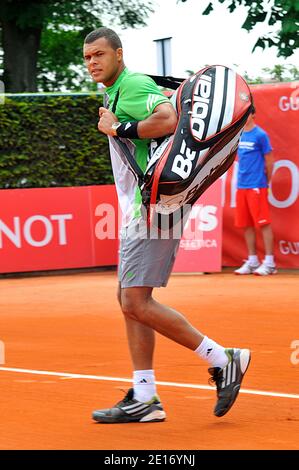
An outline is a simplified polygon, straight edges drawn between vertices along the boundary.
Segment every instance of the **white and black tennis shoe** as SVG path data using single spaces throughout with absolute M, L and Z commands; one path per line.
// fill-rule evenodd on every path
M 248 368 L 250 361 L 250 351 L 247 349 L 226 349 L 225 351 L 229 359 L 228 364 L 223 368 L 215 367 L 207 369 L 211 375 L 210 381 L 216 384 L 217 392 L 217 401 L 214 410 L 215 416 L 220 417 L 224 416 L 230 409 L 233 405 L 238 395 L 243 378 Z
M 148 422 L 157 422 L 164 421 L 166 417 L 166 414 L 158 397 L 154 396 L 150 401 L 144 403 L 134 399 L 134 391 L 132 387 L 127 393 L 123 400 L 117 403 L 114 407 L 106 409 L 97 410 L 92 413 L 92 418 L 96 421 L 102 423 L 111 423 Z

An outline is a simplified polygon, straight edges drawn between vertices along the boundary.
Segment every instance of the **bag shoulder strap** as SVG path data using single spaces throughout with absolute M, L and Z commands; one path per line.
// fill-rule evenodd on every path
M 114 114 L 116 109 L 116 108 L 119 97 L 120 90 L 118 89 L 115 97 L 113 103 L 111 110 Z
M 170 76 L 163 76 L 151 75 L 147 75 L 154 80 L 157 85 L 176 90 L 185 79 L 183 78 L 177 78 Z
M 128 161 L 131 168 L 136 175 L 137 176 L 138 184 L 140 187 L 144 182 L 144 174 L 142 170 L 132 155 L 125 141 L 116 136 L 112 138 L 117 142 L 117 144 L 122 151 L 126 157 Z
M 136 175 L 138 180 L 138 185 L 141 186 L 143 182 L 144 178 L 144 174 L 136 161 L 132 155 L 129 149 L 124 140 L 121 140 L 119 137 L 115 136 L 114 139 L 117 143 L 120 149 L 122 150 L 126 157 L 132 169 Z M 111 110 L 114 114 L 116 109 L 117 103 L 119 98 L 120 90 L 118 89 L 113 102 Z
M 185 79 L 183 78 L 178 78 L 170 76 L 165 76 L 151 75 L 147 74 L 149 77 L 153 79 L 158 86 L 161 86 L 175 90 L 178 88 Z M 114 114 L 116 109 L 116 108 L 119 97 L 120 91 L 120 89 L 118 89 L 115 97 L 113 103 L 111 110 Z

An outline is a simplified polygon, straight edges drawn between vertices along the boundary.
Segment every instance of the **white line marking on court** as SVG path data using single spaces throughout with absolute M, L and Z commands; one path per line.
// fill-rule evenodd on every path
M 79 374 L 59 372 L 26 369 L 16 368 L 0 367 L 0 371 L 9 372 L 28 374 L 38 375 L 53 376 L 65 378 L 94 380 L 105 381 L 123 382 L 132 383 L 132 379 L 126 378 L 112 377 L 92 375 Z M 241 389 L 239 393 L 255 395 L 274 397 L 282 398 L 299 399 L 299 394 L 291 394 L 248 389 Z M 171 382 L 161 381 L 157 381 L 156 384 L 159 385 L 174 387 L 187 388 L 205 390 L 210 390 L 215 391 L 215 388 L 207 385 L 194 384 Z

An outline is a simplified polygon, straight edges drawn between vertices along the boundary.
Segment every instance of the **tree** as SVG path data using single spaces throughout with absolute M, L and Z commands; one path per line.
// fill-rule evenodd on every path
M 44 88 L 49 90 L 57 88 L 63 84 L 70 86 L 73 82 L 77 74 L 72 67 L 82 62 L 82 43 L 85 35 L 93 29 L 102 25 L 101 16 L 108 11 L 110 17 L 116 19 L 121 26 L 130 26 L 145 25 L 145 19 L 152 10 L 152 3 L 139 0 L 30 0 L 25 2 L 21 0 L 0 0 L 0 16 L 1 42 L 3 50 L 3 78 L 6 92 L 37 92 L 38 79 Z
M 278 52 L 277 56 L 288 57 L 292 55 L 295 49 L 299 48 L 299 0 L 212 0 L 203 12 L 204 16 L 210 14 L 213 10 L 213 6 L 216 2 L 225 3 L 231 13 L 239 6 L 244 5 L 248 10 L 247 17 L 242 27 L 248 31 L 252 30 L 258 22 L 266 23 L 270 26 L 277 25 L 277 30 L 273 33 L 269 33 L 259 38 L 254 46 L 253 51 L 258 47 L 264 49 L 267 47 L 277 47 Z M 185 3 L 188 0 L 178 0 Z
M 269 75 L 270 75 L 271 79 L 276 82 L 281 82 L 299 80 L 299 70 L 296 66 L 291 64 L 287 65 L 281 65 L 277 64 L 272 68 L 266 67 L 262 69 L 263 71 Z
M 263 73 L 267 75 L 255 77 L 250 76 L 247 71 L 241 74 L 248 84 L 252 85 L 257 84 L 269 83 L 269 81 L 274 82 L 284 82 L 299 81 L 299 69 L 295 65 L 291 64 L 283 65 L 278 64 L 273 66 L 273 68 L 266 67 L 262 69 Z M 189 70 L 185 70 L 188 76 L 194 75 L 195 71 L 187 69 Z M 239 64 L 234 64 L 235 70 L 238 71 Z

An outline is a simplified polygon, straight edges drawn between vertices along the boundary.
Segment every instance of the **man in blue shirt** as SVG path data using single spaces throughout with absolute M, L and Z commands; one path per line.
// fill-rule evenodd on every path
M 242 275 L 246 274 L 265 275 L 275 274 L 277 272 L 274 260 L 273 251 L 273 232 L 270 223 L 270 215 L 268 199 L 268 186 L 271 176 L 273 168 L 273 164 L 272 147 L 267 133 L 261 128 L 255 124 L 255 112 L 254 108 L 247 121 L 239 143 L 238 154 L 239 163 L 237 183 L 237 189 L 235 223 L 236 227 L 243 228 L 246 243 L 248 251 L 248 258 L 240 268 L 235 271 L 235 274 Z M 256 245 L 256 229 L 261 229 L 265 251 L 265 258 L 261 265 L 257 256 Z

